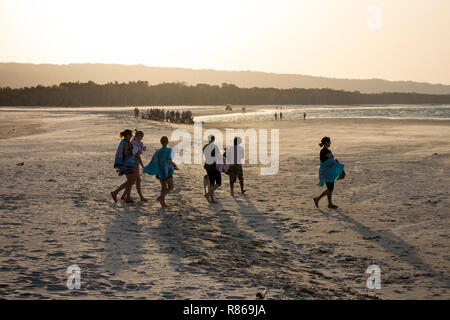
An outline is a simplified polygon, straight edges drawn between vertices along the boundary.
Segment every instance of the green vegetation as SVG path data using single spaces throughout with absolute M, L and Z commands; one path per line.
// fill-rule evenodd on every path
M 131 106 L 198 105 L 224 105 L 228 104 L 247 105 L 286 105 L 290 104 L 305 105 L 325 104 L 334 105 L 375 104 L 450 104 L 450 95 L 436 95 L 409 93 L 396 93 L 362 94 L 357 91 L 352 92 L 328 89 L 304 89 L 298 88 L 286 89 L 264 88 L 240 88 L 234 85 L 224 83 L 220 86 L 214 85 L 201 84 L 190 86 L 183 83 L 165 83 L 149 86 L 148 81 L 140 81 L 124 83 L 113 82 L 101 85 L 90 81 L 86 83 L 62 83 L 58 86 L 41 86 L 13 89 L 8 87 L 0 88 L 0 106 Z

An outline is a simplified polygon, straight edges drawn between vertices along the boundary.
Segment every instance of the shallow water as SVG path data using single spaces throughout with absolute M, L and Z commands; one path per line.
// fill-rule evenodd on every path
M 305 112 L 308 119 L 313 118 L 374 118 L 397 119 L 431 119 L 446 120 L 450 119 L 450 106 L 419 106 L 403 105 L 399 106 L 381 105 L 375 106 L 287 106 L 282 109 L 269 108 L 265 107 L 259 111 L 253 112 L 240 113 L 195 117 L 194 121 L 215 122 L 217 121 L 226 122 L 260 120 L 273 120 L 276 112 L 279 115 L 281 111 L 284 119 L 303 119 Z

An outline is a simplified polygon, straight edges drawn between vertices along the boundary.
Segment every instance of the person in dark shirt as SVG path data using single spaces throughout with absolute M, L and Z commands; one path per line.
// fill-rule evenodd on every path
M 209 143 L 203 147 L 203 152 L 205 157 L 205 161 L 204 168 L 206 170 L 209 181 L 209 190 L 207 194 L 205 194 L 206 199 L 211 203 L 218 203 L 214 199 L 214 191 L 221 186 L 221 175 L 219 171 L 216 166 L 216 162 L 215 159 L 220 156 L 220 152 L 218 146 L 214 144 L 215 138 L 214 136 L 209 136 Z
M 236 181 L 236 177 L 239 181 L 241 190 L 241 194 L 245 194 L 246 190 L 244 190 L 244 181 L 242 164 L 244 157 L 244 148 L 240 145 L 243 140 L 239 137 L 235 137 L 233 142 L 233 146 L 228 147 L 227 151 L 228 157 L 226 160 L 227 164 L 229 164 L 229 170 L 228 170 L 230 178 L 230 193 L 234 198 L 234 184 Z
M 328 137 L 323 137 L 320 144 L 318 145 L 322 147 L 322 149 L 320 152 L 320 161 L 323 162 L 327 161 L 330 158 L 334 158 L 333 154 L 329 148 L 331 144 L 331 139 Z M 334 182 L 330 183 L 329 182 L 325 182 L 327 187 L 327 191 L 326 189 L 319 197 L 314 198 L 314 202 L 317 208 L 318 208 L 318 204 L 320 200 L 320 199 L 326 195 L 328 199 L 328 208 L 336 209 L 339 207 L 332 203 L 332 193 L 334 189 Z

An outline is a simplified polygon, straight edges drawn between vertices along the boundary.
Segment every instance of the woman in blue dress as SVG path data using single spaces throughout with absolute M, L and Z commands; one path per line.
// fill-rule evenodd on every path
M 161 194 L 157 199 L 160 203 L 162 207 L 166 207 L 167 205 L 165 202 L 165 197 L 169 192 L 173 190 L 174 186 L 173 181 L 173 174 L 175 169 L 178 169 L 176 165 L 172 160 L 172 149 L 167 147 L 169 141 L 167 137 L 163 136 L 160 140 L 162 147 L 155 152 L 149 164 L 144 168 L 144 172 L 150 175 L 155 175 L 160 182 L 161 186 Z

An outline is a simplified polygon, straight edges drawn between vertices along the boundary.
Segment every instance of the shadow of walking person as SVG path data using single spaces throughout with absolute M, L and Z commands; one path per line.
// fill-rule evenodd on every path
M 413 246 L 407 243 L 399 237 L 391 232 L 382 230 L 383 231 L 374 231 L 344 213 L 341 208 L 336 210 L 339 215 L 329 215 L 332 217 L 340 221 L 345 222 L 356 232 L 362 235 L 363 239 L 375 242 L 389 252 L 396 256 L 400 260 L 412 266 L 417 268 L 423 272 L 423 276 L 431 277 L 444 283 L 447 288 L 450 288 L 450 279 L 446 276 L 437 272 L 431 266 L 420 259 L 417 254 L 417 249 Z
M 105 263 L 105 269 L 110 274 L 115 274 L 123 270 L 133 270 L 133 267 L 139 264 L 142 255 L 141 248 L 143 242 L 141 226 L 137 223 L 141 213 L 139 205 L 125 205 L 117 207 L 116 211 L 116 215 L 112 223 L 106 226 L 105 233 L 105 252 L 106 256 Z

